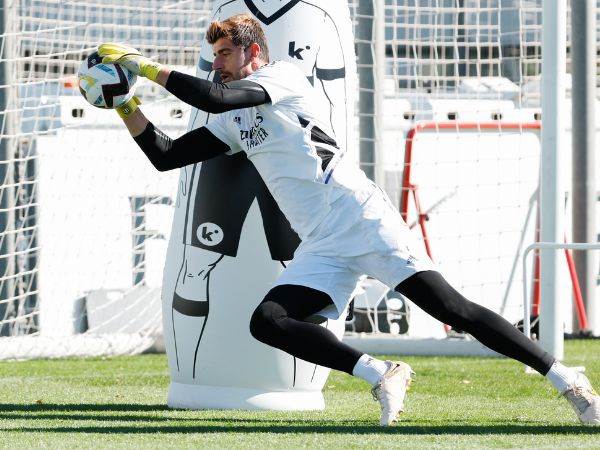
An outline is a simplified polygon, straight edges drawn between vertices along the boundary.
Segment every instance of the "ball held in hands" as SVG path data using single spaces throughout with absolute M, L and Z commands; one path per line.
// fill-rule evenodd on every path
M 94 52 L 82 61 L 78 73 L 78 84 L 80 92 L 89 103 L 96 107 L 108 109 L 116 108 L 125 103 L 133 97 L 134 92 L 132 88 L 137 80 L 136 74 L 119 64 L 104 63 L 98 53 Z

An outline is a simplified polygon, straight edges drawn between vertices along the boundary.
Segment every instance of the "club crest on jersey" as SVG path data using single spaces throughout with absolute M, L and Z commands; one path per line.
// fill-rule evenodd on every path
M 261 126 L 265 119 L 257 112 L 253 124 L 249 129 L 240 129 L 240 140 L 245 143 L 247 151 L 263 143 L 270 134 Z M 239 119 L 239 117 L 234 118 L 234 122 L 241 126 L 241 119 L 238 123 L 235 119 Z

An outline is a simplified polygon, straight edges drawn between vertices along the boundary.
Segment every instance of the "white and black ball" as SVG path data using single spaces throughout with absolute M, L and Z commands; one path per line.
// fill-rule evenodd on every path
M 102 63 L 102 59 L 96 51 L 82 61 L 78 73 L 78 83 L 80 92 L 89 103 L 97 107 L 107 109 L 115 108 L 125 103 L 133 96 L 134 92 L 132 88 L 137 79 L 136 75 L 121 65 L 114 63 Z

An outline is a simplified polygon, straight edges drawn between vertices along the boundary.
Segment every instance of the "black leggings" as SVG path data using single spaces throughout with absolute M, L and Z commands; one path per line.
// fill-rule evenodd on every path
M 354 366 L 362 353 L 339 341 L 334 334 L 319 325 L 306 320 L 332 303 L 330 297 L 325 293 L 301 286 L 285 285 L 273 288 L 255 311 L 250 321 L 250 331 L 257 340 L 287 352 L 306 361 L 352 374 Z M 525 336 L 501 316 L 475 303 L 469 301 L 448 284 L 437 271 L 425 271 L 413 275 L 398 285 L 396 289 L 433 317 L 453 327 L 466 331 L 492 350 L 526 364 L 545 375 L 553 364 L 554 358 Z
M 467 332 L 489 348 L 499 353 L 528 365 L 544 375 L 548 372 L 554 361 L 553 357 L 519 331 L 504 318 L 488 309 L 468 300 L 447 283 L 440 273 L 433 271 L 424 271 L 413 275 L 398 285 L 395 290 L 407 297 L 423 310 L 440 321 L 453 327 Z
M 333 303 L 329 295 L 314 289 L 297 285 L 279 285 L 270 290 L 264 299 L 254 312 L 250 322 L 250 331 L 253 337 L 266 344 L 284 351 L 300 359 L 323 366 L 351 373 L 354 366 L 362 353 L 343 343 L 330 331 L 317 323 L 324 322 L 324 318 L 313 317 L 318 313 Z

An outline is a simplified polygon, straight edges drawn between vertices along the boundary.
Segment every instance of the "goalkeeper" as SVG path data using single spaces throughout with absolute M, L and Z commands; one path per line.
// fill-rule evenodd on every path
M 366 177 L 344 154 L 327 125 L 327 116 L 313 95 L 309 82 L 294 65 L 281 61 L 270 62 L 264 34 L 258 22 L 248 15 L 239 15 L 210 25 L 206 37 L 214 52 L 213 69 L 220 74 L 222 83 L 214 83 L 174 71 L 144 57 L 135 49 L 117 44 L 103 44 L 98 50 L 104 62 L 118 62 L 137 74 L 156 82 L 183 101 L 210 113 L 221 113 L 205 125 L 173 140 L 155 127 L 142 113 L 135 98 L 117 109 L 133 138 L 158 170 L 168 170 L 207 160 L 217 155 L 244 152 L 257 169 L 279 206 L 302 241 L 292 260 L 255 311 L 249 324 L 251 333 L 256 339 L 306 361 L 349 373 L 369 382 L 382 410 L 381 425 L 391 425 L 402 410 L 412 371 L 406 363 L 378 360 L 341 342 L 328 330 L 314 323 L 314 316 L 338 317 L 343 312 L 360 277 L 365 274 L 375 277 L 408 298 L 438 320 L 469 333 L 493 350 L 530 366 L 546 377 L 570 403 L 583 423 L 600 424 L 600 399 L 585 376 L 561 364 L 499 315 L 465 298 L 444 280 L 426 255 L 419 255 L 404 222 L 383 191 Z

